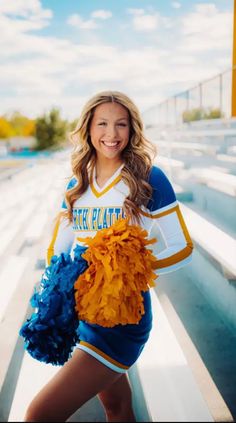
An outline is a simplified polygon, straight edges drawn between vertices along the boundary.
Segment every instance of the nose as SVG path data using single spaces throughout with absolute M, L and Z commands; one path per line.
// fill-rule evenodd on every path
M 110 138 L 111 139 L 115 138 L 117 134 L 117 129 L 115 125 L 108 125 L 107 127 L 106 136 Z

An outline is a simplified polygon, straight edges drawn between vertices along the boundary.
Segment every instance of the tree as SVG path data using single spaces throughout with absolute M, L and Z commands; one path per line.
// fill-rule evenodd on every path
M 53 108 L 49 113 L 42 116 L 36 119 L 35 132 L 37 143 L 37 149 L 41 150 L 51 148 L 56 148 L 63 144 L 66 140 L 67 126 L 67 121 L 61 119 L 59 109 Z
M 224 115 L 219 108 L 210 108 L 206 109 L 200 108 L 195 108 L 193 109 L 187 110 L 183 112 L 182 116 L 183 118 L 183 122 L 188 122 L 200 120 L 205 119 L 213 119 L 220 118 L 224 117 Z
M 224 117 L 224 115 L 220 109 L 218 108 L 213 108 L 215 109 L 210 109 L 206 112 L 205 117 L 205 119 L 215 119 Z
M 23 115 L 19 112 L 15 111 L 10 114 L 7 115 L 7 119 L 9 123 L 13 129 L 13 134 L 11 135 L 18 136 L 33 136 L 35 132 L 35 121 Z
M 199 120 L 204 119 L 204 110 L 200 108 L 195 108 L 188 110 L 184 111 L 182 117 L 183 115 L 183 122 L 188 122 L 195 121 Z
M 35 121 L 33 120 L 28 119 L 28 120 L 25 125 L 22 129 L 22 135 L 26 137 L 30 136 L 34 136 L 35 134 Z
M 11 125 L 8 121 L 3 115 L 1 118 L 0 116 L 0 139 L 3 138 L 8 138 L 12 136 L 14 132 L 14 131 Z

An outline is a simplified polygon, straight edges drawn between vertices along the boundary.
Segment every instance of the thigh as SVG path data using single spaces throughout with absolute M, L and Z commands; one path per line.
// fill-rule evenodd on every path
M 120 374 L 110 369 L 106 366 L 84 351 L 77 349 L 74 353 L 72 358 L 64 365 L 47 385 L 39 392 L 30 405 L 28 410 L 27 421 L 65 421 L 79 408 L 87 401 L 94 396 L 111 385 L 116 380 L 120 377 Z

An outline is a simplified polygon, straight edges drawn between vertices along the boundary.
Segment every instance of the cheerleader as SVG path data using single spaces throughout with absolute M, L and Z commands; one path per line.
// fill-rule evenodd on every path
M 74 278 L 75 310 L 78 315 L 77 340 L 73 353 L 50 382 L 40 391 L 30 404 L 24 421 L 35 422 L 65 421 L 88 400 L 97 394 L 105 410 L 107 421 L 135 421 L 132 405 L 132 394 L 127 374 L 128 369 L 135 363 L 146 344 L 152 327 L 152 310 L 149 290 L 155 283 L 155 279 L 163 273 L 174 271 L 190 262 L 193 246 L 171 184 L 161 169 L 152 165 L 154 147 L 144 136 L 142 119 L 136 106 L 125 94 L 115 91 L 98 93 L 87 102 L 83 109 L 77 126 L 70 136 L 74 146 L 71 161 L 73 174 L 67 186 L 63 202 L 47 254 L 47 265 L 51 267 L 57 257 L 66 257 L 74 263 L 79 255 L 87 263 L 82 272 Z M 158 234 L 158 239 L 151 238 L 154 233 Z

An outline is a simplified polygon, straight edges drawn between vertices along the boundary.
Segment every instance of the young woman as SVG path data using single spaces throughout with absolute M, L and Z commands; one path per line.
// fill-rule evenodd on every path
M 191 259 L 192 243 L 179 208 L 172 186 L 166 176 L 158 167 L 152 166 L 151 154 L 154 149 L 144 136 L 142 119 L 136 105 L 124 94 L 112 91 L 99 93 L 89 100 L 82 111 L 77 127 L 71 135 L 75 148 L 72 157 L 73 176 L 68 185 L 60 214 L 48 251 L 47 259 L 49 265 L 52 256 L 66 252 L 72 254 L 77 245 L 84 245 L 83 239 L 89 236 L 93 237 L 100 230 L 112 226 L 117 220 L 128 216 L 133 223 L 144 228 L 150 233 L 155 225 L 160 229 L 166 247 L 156 254 L 158 265 L 157 274 L 173 271 L 188 263 Z M 79 326 L 80 341 L 74 351 L 72 358 L 63 365 L 56 375 L 39 393 L 33 400 L 27 411 L 25 421 L 65 421 L 88 400 L 97 394 L 104 407 L 108 421 L 135 421 L 132 405 L 132 395 L 126 371 L 138 358 L 148 339 L 152 324 L 152 315 L 149 291 L 143 293 L 145 313 L 137 324 L 116 325 L 112 327 L 106 327 L 81 320 Z

